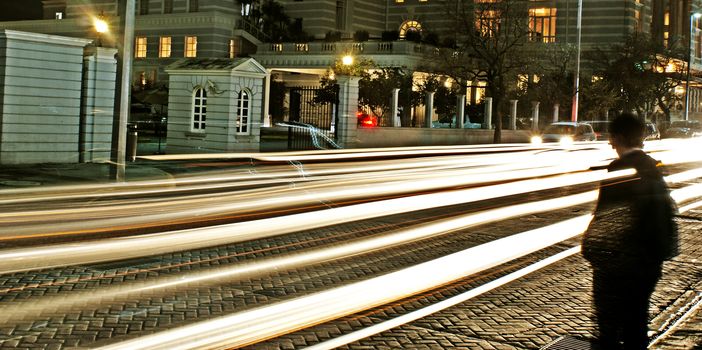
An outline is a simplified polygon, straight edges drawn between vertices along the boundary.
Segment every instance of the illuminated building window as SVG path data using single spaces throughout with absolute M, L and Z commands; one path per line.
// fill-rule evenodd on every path
M 395 0 L 395 3 L 404 3 L 404 0 Z
M 494 10 L 485 9 L 481 9 L 476 12 L 475 17 L 475 25 L 476 29 L 480 32 L 482 36 L 489 37 L 495 37 L 500 27 L 500 16 L 498 11 Z
M 163 5 L 163 13 L 165 14 L 169 14 L 173 12 L 173 0 L 164 0 Z
M 426 2 L 429 0 L 419 0 L 419 2 Z
M 236 134 L 249 134 L 249 124 L 250 102 L 250 96 L 249 92 L 245 90 L 241 90 L 238 95 L 237 113 L 236 122 Z
M 147 54 L 147 38 L 145 37 L 138 37 L 136 38 L 135 51 L 135 57 L 138 58 L 145 58 Z
M 191 130 L 201 132 L 205 130 L 206 124 L 206 116 L 207 98 L 207 94 L 205 89 L 201 87 L 197 87 L 193 92 L 193 103 Z
M 548 43 L 555 42 L 556 38 L 556 8 L 537 8 L 533 9 L 529 9 L 529 17 L 530 41 L 535 42 L 544 42 Z
M 170 35 L 169 37 L 160 37 L 159 56 L 159 57 L 164 58 L 172 57 L 171 56 L 171 51 L 172 43 Z
M 56 12 L 55 15 L 55 19 L 59 20 L 63 19 L 63 12 Z
M 404 22 L 403 22 L 399 30 L 399 37 L 401 38 L 405 38 L 407 33 L 411 31 L 421 32 L 422 28 L 420 23 L 416 21 L 412 20 L 408 20 Z
M 192 58 L 197 57 L 197 37 L 195 36 L 186 36 L 185 39 L 185 57 L 187 57 Z

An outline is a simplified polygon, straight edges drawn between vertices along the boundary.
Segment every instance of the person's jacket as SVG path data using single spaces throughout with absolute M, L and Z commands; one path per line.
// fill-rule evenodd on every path
M 640 267 L 658 265 L 663 261 L 674 257 L 678 252 L 678 240 L 674 217 L 676 209 L 658 166 L 658 162 L 640 150 L 635 150 L 612 162 L 608 167 L 608 171 L 613 171 L 633 168 L 637 173 L 630 177 L 603 182 L 600 187 L 600 192 L 594 216 L 583 238 L 582 249 L 583 255 L 595 267 L 611 267 L 626 270 L 634 270 Z

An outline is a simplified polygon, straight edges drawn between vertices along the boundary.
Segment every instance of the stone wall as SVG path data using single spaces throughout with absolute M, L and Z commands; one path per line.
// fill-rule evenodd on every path
M 71 163 L 80 161 L 81 137 L 87 142 L 87 135 L 105 123 L 111 124 L 112 114 L 111 105 L 103 100 L 96 104 L 82 106 L 93 115 L 99 107 L 99 120 L 92 119 L 88 128 L 81 124 L 86 119 L 81 119 L 81 111 L 84 77 L 84 48 L 91 40 L 7 30 L 0 30 L 0 123 L 0 164 L 32 163 Z M 111 86 L 104 91 L 93 90 L 95 97 L 114 99 L 114 73 L 112 73 Z M 90 144 L 82 143 L 83 147 L 93 148 L 95 141 L 102 149 L 104 135 L 100 129 L 97 136 L 90 135 Z M 98 74 L 109 73 L 110 69 L 103 67 L 93 72 Z M 93 82 L 100 81 L 101 77 L 93 76 Z M 97 90 L 106 87 L 101 83 Z M 80 137 L 82 129 L 85 133 Z

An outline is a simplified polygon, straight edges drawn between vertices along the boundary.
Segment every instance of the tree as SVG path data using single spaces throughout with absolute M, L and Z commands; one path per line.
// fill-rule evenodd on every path
M 618 92 L 618 101 L 614 108 L 623 111 L 634 111 L 640 116 L 644 118 L 651 114 L 656 107 L 660 108 L 667 120 L 670 120 L 670 109 L 681 101 L 681 96 L 675 93 L 676 88 L 685 80 L 685 65 L 681 63 L 686 61 L 685 49 L 679 46 L 673 45 L 669 48 L 645 35 L 640 33 L 633 33 L 624 43 L 595 50 L 592 55 L 596 76 L 601 76 L 611 89 Z
M 453 123 L 456 115 L 456 100 L 459 90 L 455 84 L 451 84 L 450 87 L 445 86 L 446 78 L 438 75 L 429 75 L 418 87 L 419 96 L 423 96 L 428 92 L 434 92 L 434 107 L 438 115 L 439 122 L 444 123 Z
M 313 103 L 338 103 L 336 75 L 348 75 L 360 77 L 359 84 L 359 94 L 358 105 L 359 109 L 368 108 L 380 119 L 389 117 L 392 90 L 397 87 L 401 90 L 398 105 L 406 108 L 401 118 L 403 126 L 410 126 L 409 109 L 420 104 L 419 94 L 412 89 L 412 74 L 404 69 L 399 67 L 377 68 L 371 60 L 357 60 L 351 65 L 344 65 L 338 62 L 332 67 L 320 79 L 320 88 L 313 99 Z
M 450 76 L 462 86 L 468 81 L 483 80 L 487 82 L 487 95 L 493 99 L 495 129 L 493 141 L 497 143 L 501 142 L 502 116 L 504 97 L 509 91 L 510 83 L 514 81 L 517 73 L 524 67 L 527 52 L 523 50 L 530 33 L 528 22 L 528 1 L 522 0 L 475 1 L 445 0 L 447 12 L 455 24 L 456 49 L 447 48 L 438 50 L 438 55 L 434 55 L 433 68 L 437 72 Z

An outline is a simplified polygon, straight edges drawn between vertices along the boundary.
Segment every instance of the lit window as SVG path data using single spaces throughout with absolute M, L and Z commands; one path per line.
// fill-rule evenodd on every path
M 670 13 L 668 12 L 666 12 L 664 16 L 664 25 L 667 26 L 670 24 Z
M 399 36 L 401 38 L 405 38 L 406 34 L 411 31 L 414 31 L 421 32 L 422 28 L 420 23 L 416 21 L 412 20 L 408 20 L 404 22 L 403 22 L 401 26 L 400 25 Z
M 189 0 L 188 7 L 188 12 L 198 12 L 199 10 L 199 1 L 197 0 Z
M 476 12 L 475 17 L 475 25 L 476 29 L 480 32 L 482 36 L 489 37 L 495 37 L 500 27 L 500 16 L 498 11 L 494 10 L 481 9 Z M 482 2 L 488 2 L 487 0 Z
M 537 8 L 529 10 L 530 41 L 537 42 L 544 42 L 548 43 L 555 42 L 556 38 L 556 8 Z
M 395 0 L 395 3 L 404 3 L 404 0 Z
M 63 12 L 56 12 L 55 15 L 55 19 L 59 20 L 63 19 Z
M 145 37 L 137 37 L 136 40 L 135 57 L 138 58 L 145 58 L 147 54 L 147 38 Z
M 229 42 L 229 58 L 235 58 L 237 54 L 238 44 L 238 40 L 234 39 L 230 39 Z
M 249 93 L 245 90 L 241 90 L 238 95 L 237 113 L 236 124 L 236 134 L 248 134 L 249 130 L 249 120 L 250 102 L 250 98 Z
M 250 14 L 251 8 L 251 4 L 249 3 L 242 3 L 241 6 L 242 6 L 241 11 L 241 15 L 244 16 L 249 16 Z
M 419 0 L 419 2 L 426 2 L 429 0 Z
M 205 89 L 201 87 L 197 87 L 193 93 L 193 101 L 192 122 L 191 126 L 192 131 L 204 131 L 206 126 L 206 116 L 207 98 L 207 94 Z
M 186 36 L 185 39 L 185 57 L 191 57 L 189 58 L 197 57 L 197 37 L 195 36 Z
M 165 14 L 169 14 L 173 12 L 173 0 L 164 0 L 163 5 L 163 13 Z
M 170 35 L 169 37 L 160 37 L 159 57 L 164 58 L 172 57 L 171 56 L 171 49 L 172 43 Z

